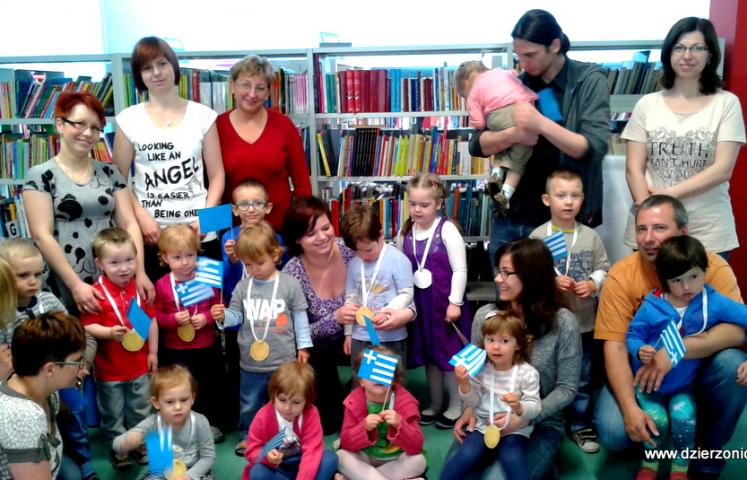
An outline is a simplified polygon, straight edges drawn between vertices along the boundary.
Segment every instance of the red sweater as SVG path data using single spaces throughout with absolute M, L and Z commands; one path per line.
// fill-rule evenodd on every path
M 226 182 L 224 193 L 224 203 L 232 203 L 232 193 L 236 185 L 248 177 L 253 177 L 262 183 L 266 189 L 273 204 L 272 210 L 265 219 L 277 230 L 281 229 L 283 214 L 291 206 L 292 197 L 303 197 L 312 195 L 309 173 L 302 143 L 298 131 L 289 118 L 275 111 L 267 109 L 267 122 L 259 138 L 253 143 L 248 143 L 240 137 L 231 123 L 229 117 L 230 111 L 219 115 L 216 120 L 225 172 Z M 293 181 L 294 191 L 290 190 L 288 179 Z
M 324 451 L 322 429 L 318 409 L 313 405 L 309 405 L 303 412 L 303 420 L 300 430 L 298 426 L 298 418 L 294 419 L 293 426 L 294 433 L 298 437 L 301 449 L 301 459 L 296 480 L 315 480 Z M 248 463 L 243 472 L 242 480 L 250 480 L 249 471 L 255 464 L 261 463 L 272 468 L 277 468 L 277 466 L 267 461 L 266 457 L 261 459 L 257 458 L 266 443 L 279 432 L 279 427 L 274 406 L 271 400 L 258 411 L 250 426 L 247 439 L 248 445 L 245 453 L 245 457 Z
M 407 390 L 400 386 L 396 386 L 393 390 L 395 397 L 394 409 L 401 415 L 400 427 L 396 429 L 390 426 L 387 435 L 388 440 L 410 456 L 422 453 L 424 439 L 419 424 L 420 416 L 418 402 Z M 340 448 L 353 452 L 357 452 L 373 445 L 377 439 L 377 429 L 367 432 L 365 426 L 365 419 L 368 414 L 364 388 L 360 387 L 352 391 L 343 402 L 345 410 L 340 436 L 341 443 Z
M 154 305 L 156 319 L 159 327 L 160 341 L 165 348 L 172 349 L 191 349 L 211 347 L 215 340 L 215 325 L 210 312 L 211 306 L 220 302 L 220 293 L 214 288 L 215 295 L 211 298 L 186 308 L 191 313 L 204 313 L 208 321 L 205 327 L 196 331 L 195 338 L 190 342 L 186 342 L 180 339 L 177 334 L 178 325 L 175 319 L 177 311 L 174 295 L 170 281 L 170 274 L 166 274 L 155 283 L 155 300 Z M 186 309 L 181 305 L 179 309 Z M 176 282 L 177 285 L 183 282 Z

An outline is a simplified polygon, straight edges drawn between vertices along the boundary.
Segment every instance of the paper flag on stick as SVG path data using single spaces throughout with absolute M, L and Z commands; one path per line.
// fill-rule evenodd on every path
M 364 351 L 358 373 L 358 378 L 366 379 L 385 386 L 390 386 L 395 377 L 397 364 L 400 359 L 396 356 L 387 354 L 367 349 Z
M 201 234 L 205 234 L 214 231 L 218 231 L 231 228 L 232 224 L 232 212 L 230 203 L 219 206 L 201 209 L 197 210 Z
M 280 447 L 284 444 L 285 440 L 285 428 L 283 428 L 273 437 L 266 443 L 260 452 L 257 458 L 257 463 L 263 460 L 271 450 L 276 449 Z
M 145 440 L 146 449 L 148 454 L 149 471 L 152 473 L 161 474 L 173 468 L 174 461 L 173 452 L 170 443 L 166 441 L 165 437 L 157 431 L 152 431 L 147 434 Z
M 187 307 L 213 297 L 215 293 L 212 287 L 208 286 L 193 279 L 189 281 L 181 283 L 175 287 L 180 303 L 185 307 Z
M 557 260 L 566 256 L 567 256 L 567 248 L 563 233 L 562 231 L 558 231 L 545 238 L 544 241 L 550 250 L 551 253 L 554 260 Z
M 475 377 L 483 367 L 486 357 L 486 351 L 477 347 L 473 344 L 470 343 L 451 358 L 449 364 L 453 366 L 464 366 L 467 370 L 470 376 Z
M 675 367 L 684 357 L 686 350 L 683 340 L 677 327 L 676 323 L 672 319 L 662 332 L 659 339 L 659 343 L 665 348 L 671 362 L 672 367 Z
M 196 265 L 197 266 L 194 280 L 203 284 L 214 287 L 219 289 L 222 288 L 223 272 L 223 262 L 206 257 L 198 257 Z
M 130 303 L 129 310 L 128 308 L 127 316 L 133 328 L 143 340 L 147 340 L 151 322 L 151 318 L 146 314 L 133 298 Z

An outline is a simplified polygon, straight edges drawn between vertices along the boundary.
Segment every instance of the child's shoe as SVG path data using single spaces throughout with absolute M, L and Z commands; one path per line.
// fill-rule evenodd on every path
M 586 428 L 583 428 L 571 433 L 570 436 L 571 440 L 578 445 L 580 449 L 586 453 L 592 454 L 599 452 L 600 446 L 597 440 L 597 433 L 590 427 Z
M 509 206 L 509 202 L 506 198 L 504 193 L 501 189 L 497 194 L 492 196 L 497 205 L 501 215 L 504 219 L 508 217 Z
M 647 467 L 643 467 L 638 470 L 636 475 L 635 480 L 657 480 L 658 473 L 657 471 Z
M 497 194 L 501 192 L 503 184 L 503 179 L 496 174 L 491 174 L 486 184 L 487 191 L 490 196 L 495 199 Z
M 244 456 L 244 454 L 248 447 L 247 441 L 245 440 L 241 440 L 243 441 L 238 442 L 236 446 L 234 451 L 237 456 L 242 457 Z
M 437 414 L 432 412 L 434 411 L 430 409 L 427 409 L 420 412 L 420 416 L 419 423 L 422 426 L 432 425 L 436 419 Z
M 221 430 L 217 427 L 213 426 L 211 426 L 211 430 L 214 442 L 214 444 L 218 444 L 224 442 L 225 440 L 225 436 Z
M 130 452 L 130 454 L 135 461 L 140 465 L 144 465 L 148 464 L 148 456 L 147 451 L 145 445 L 142 445 L 135 449 Z
M 113 450 L 110 453 L 112 467 L 117 470 L 122 470 L 130 468 L 133 466 L 133 462 L 130 459 L 128 455 L 121 456 Z

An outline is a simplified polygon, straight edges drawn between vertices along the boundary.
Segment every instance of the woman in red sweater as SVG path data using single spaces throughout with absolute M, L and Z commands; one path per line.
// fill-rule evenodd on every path
M 267 59 L 256 56 L 248 56 L 236 63 L 230 70 L 230 87 L 235 99 L 236 108 L 218 116 L 216 121 L 226 177 L 226 187 L 224 191 L 224 203 L 231 203 L 233 189 L 245 178 L 253 177 L 263 184 L 268 192 L 274 207 L 266 219 L 276 231 L 281 227 L 283 214 L 290 206 L 293 197 L 304 197 L 312 194 L 310 179 L 301 138 L 290 118 L 273 110 L 265 108 L 265 102 L 269 97 L 273 73 L 271 64 Z M 289 185 L 289 178 L 293 184 L 293 192 Z

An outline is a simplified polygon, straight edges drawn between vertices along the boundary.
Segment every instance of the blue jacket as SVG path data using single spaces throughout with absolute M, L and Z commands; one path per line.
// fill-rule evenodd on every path
M 654 290 L 645 297 L 642 304 L 631 321 L 627 335 L 627 346 L 632 358 L 633 371 L 637 371 L 642 365 L 638 357 L 638 350 L 645 345 L 655 346 L 662 332 L 671 320 L 679 322 L 679 315 L 673 306 L 662 297 L 662 290 Z M 706 330 L 719 323 L 732 323 L 747 328 L 747 306 L 737 302 L 719 293 L 708 284 L 704 288 L 707 293 L 707 319 Z M 670 393 L 683 389 L 694 380 L 700 361 L 696 359 L 682 359 L 665 377 L 659 389 L 661 393 Z M 702 293 L 692 299 L 687 307 L 682 324 L 685 336 L 694 335 L 701 331 L 704 322 L 702 309 L 703 301 Z

